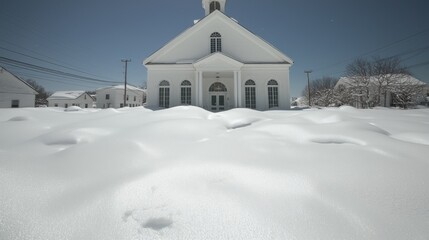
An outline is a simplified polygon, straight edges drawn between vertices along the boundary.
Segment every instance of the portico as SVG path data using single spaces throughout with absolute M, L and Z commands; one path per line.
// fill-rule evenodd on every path
M 244 64 L 224 55 L 224 54 L 218 52 L 199 60 L 194 64 L 196 89 L 195 93 L 196 105 L 208 109 L 206 110 L 217 111 L 226 110 L 232 108 L 241 107 L 241 69 Z

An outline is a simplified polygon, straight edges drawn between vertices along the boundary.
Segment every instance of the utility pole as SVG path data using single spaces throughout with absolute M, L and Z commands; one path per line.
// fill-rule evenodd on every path
M 123 107 L 127 107 L 126 106 L 127 98 L 126 100 L 127 92 L 127 68 L 128 62 L 132 62 L 131 61 L 130 59 L 123 59 L 120 61 L 125 63 L 125 74 L 124 89 L 124 100 Z
M 307 75 L 308 84 L 307 88 L 308 86 L 308 94 L 309 108 L 311 105 L 311 100 L 310 85 L 310 73 L 312 73 L 312 70 L 308 70 L 304 71 Z

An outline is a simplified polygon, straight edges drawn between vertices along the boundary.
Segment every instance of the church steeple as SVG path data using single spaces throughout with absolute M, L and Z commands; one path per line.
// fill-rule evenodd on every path
M 222 12 L 225 12 L 225 8 L 226 0 L 202 0 L 202 4 L 204 9 L 205 9 L 205 14 L 206 16 L 215 11 L 216 10 L 218 10 Z

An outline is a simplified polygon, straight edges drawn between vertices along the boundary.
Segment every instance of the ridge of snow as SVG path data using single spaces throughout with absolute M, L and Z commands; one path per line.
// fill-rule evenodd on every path
M 347 107 L 317 110 L 260 112 L 247 109 L 238 109 L 217 113 L 190 106 L 154 111 L 142 107 L 117 109 L 78 109 L 79 111 L 65 112 L 63 108 L 46 108 L 0 109 L 0 238 L 9 240 L 28 239 L 56 240 L 61 239 L 121 240 L 130 239 L 323 239 L 429 239 L 429 109 L 407 110 L 391 110 L 387 109 L 363 110 Z

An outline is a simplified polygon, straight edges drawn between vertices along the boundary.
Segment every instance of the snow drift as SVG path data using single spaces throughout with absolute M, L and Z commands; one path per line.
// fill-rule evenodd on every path
M 60 108 L 0 110 L 0 239 L 258 239 L 429 239 L 429 110 L 358 110 L 348 107 L 320 110 L 258 112 L 242 108 L 220 113 L 211 113 L 195 107 L 180 107 L 159 111 L 152 111 L 142 108 L 128 109 L 87 110 L 77 109 L 66 112 Z

